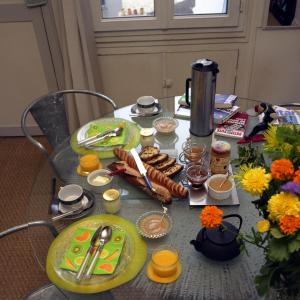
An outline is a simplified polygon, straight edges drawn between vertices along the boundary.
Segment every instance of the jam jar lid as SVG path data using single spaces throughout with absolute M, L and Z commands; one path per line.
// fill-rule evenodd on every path
M 222 153 L 229 152 L 231 150 L 231 146 L 228 142 L 224 141 L 217 141 L 212 144 L 212 150 L 213 150 L 218 153 Z

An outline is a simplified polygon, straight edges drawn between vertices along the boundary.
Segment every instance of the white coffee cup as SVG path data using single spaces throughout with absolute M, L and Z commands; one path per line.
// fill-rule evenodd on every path
M 137 107 L 140 113 L 152 113 L 154 111 L 155 107 L 155 98 L 151 96 L 142 96 L 137 99 Z
M 82 205 L 82 200 L 84 195 L 83 193 L 83 189 L 80 185 L 74 184 L 70 184 L 60 188 L 58 195 L 59 201 L 63 204 L 64 208 L 72 210 L 77 209 L 79 209 Z

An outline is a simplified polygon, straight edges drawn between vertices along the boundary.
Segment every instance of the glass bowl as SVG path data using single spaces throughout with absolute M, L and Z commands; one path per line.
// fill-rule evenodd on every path
M 167 235 L 170 231 L 172 227 L 172 222 L 170 216 L 167 214 L 163 214 L 163 212 L 159 211 L 150 211 L 145 213 L 139 217 L 136 223 L 136 227 L 137 227 L 139 233 L 144 237 L 152 239 L 156 239 Z
M 186 175 L 188 180 L 194 188 L 198 188 L 202 186 L 208 178 L 209 176 L 209 172 L 207 166 L 201 163 L 190 163 L 187 167 L 186 171 Z
M 173 133 L 178 126 L 179 124 L 177 120 L 173 118 L 169 117 L 161 117 L 154 120 L 152 125 L 156 130 L 158 132 L 162 134 L 168 134 Z

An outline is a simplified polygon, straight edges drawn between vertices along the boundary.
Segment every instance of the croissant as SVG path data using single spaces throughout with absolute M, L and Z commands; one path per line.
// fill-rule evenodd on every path
M 162 173 L 146 163 L 143 163 L 147 171 L 147 175 L 149 179 L 158 184 L 166 188 L 172 195 L 173 196 L 179 198 L 186 198 L 188 194 L 188 190 L 180 184 L 177 183 Z M 137 167 L 134 158 L 130 155 L 124 150 L 120 148 L 116 148 L 115 150 L 114 148 L 114 153 L 119 159 L 127 162 L 129 166 L 135 169 L 137 169 Z
M 155 190 L 155 192 L 151 191 L 147 186 L 143 178 L 139 172 L 135 169 L 130 167 L 125 161 L 121 161 L 119 162 L 115 162 L 109 165 L 108 168 L 113 171 L 117 171 L 120 169 L 125 169 L 125 172 L 120 174 L 124 179 L 135 186 L 139 187 L 141 189 L 150 195 L 150 196 L 159 200 L 164 204 L 170 204 L 172 201 L 172 197 L 170 192 L 164 187 L 152 181 L 152 185 Z

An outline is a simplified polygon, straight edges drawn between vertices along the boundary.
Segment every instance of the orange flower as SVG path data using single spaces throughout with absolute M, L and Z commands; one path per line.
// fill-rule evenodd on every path
M 280 229 L 284 234 L 289 235 L 293 234 L 296 231 L 300 228 L 300 217 L 298 216 L 292 216 L 286 215 L 281 217 L 279 223 Z
M 280 159 L 272 162 L 271 169 L 271 174 L 274 179 L 281 180 L 286 180 L 292 178 L 292 177 L 294 173 L 294 169 L 293 165 L 291 161 L 287 159 Z
M 300 169 L 298 169 L 294 174 L 295 178 L 294 176 L 293 181 L 299 184 L 300 184 Z
M 200 216 L 200 220 L 202 224 L 202 226 L 208 228 L 208 229 L 212 229 L 217 227 L 221 224 L 222 220 L 223 211 L 216 206 L 206 206 L 201 212 Z

